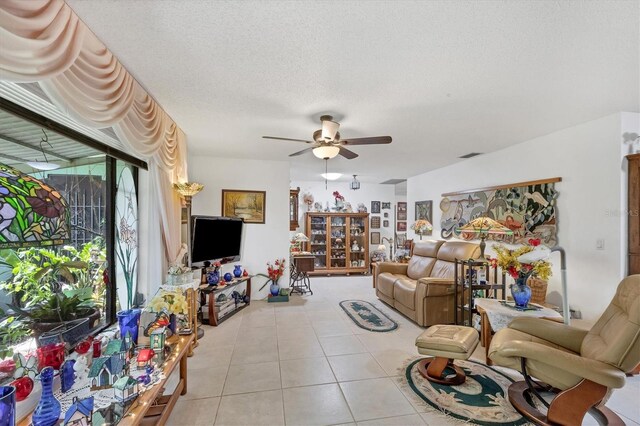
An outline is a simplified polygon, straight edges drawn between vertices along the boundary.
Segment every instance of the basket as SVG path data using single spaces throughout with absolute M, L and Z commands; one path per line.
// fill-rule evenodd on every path
M 527 283 L 531 289 L 531 297 L 530 302 L 540 304 L 544 304 L 546 301 L 546 296 L 548 283 L 544 280 L 537 278 L 532 277 L 528 279 Z

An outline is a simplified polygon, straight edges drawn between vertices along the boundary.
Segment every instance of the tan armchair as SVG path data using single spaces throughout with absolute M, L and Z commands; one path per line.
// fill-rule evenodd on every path
M 612 389 L 621 388 L 625 382 L 625 374 L 640 363 L 640 275 L 633 275 L 623 280 L 619 285 L 614 298 L 596 324 L 588 331 L 537 318 L 517 318 L 506 328 L 496 333 L 489 348 L 489 357 L 496 364 L 518 370 L 525 376 L 525 381 L 512 384 L 509 389 L 509 399 L 516 409 L 537 424 L 580 425 L 587 411 L 591 410 L 602 419 L 606 419 L 609 424 L 622 422 L 617 415 L 603 405 Z M 548 407 L 546 416 L 528 402 L 541 391 L 552 391 L 557 394 Z M 549 385 L 531 380 L 530 375 Z
M 469 259 L 477 256 L 479 252 L 478 244 L 460 241 L 420 241 L 413 244 L 411 257 L 408 264 L 385 262 L 378 264 L 374 281 L 377 298 L 390 305 L 422 326 L 429 326 L 435 324 L 450 324 L 454 322 L 453 313 L 454 305 L 453 301 L 454 295 L 453 281 L 455 259 Z

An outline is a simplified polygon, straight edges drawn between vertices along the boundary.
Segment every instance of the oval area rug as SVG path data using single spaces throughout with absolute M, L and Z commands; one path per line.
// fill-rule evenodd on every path
M 339 303 L 342 308 L 353 321 L 360 327 L 367 330 L 377 332 L 386 332 L 391 331 L 397 328 L 398 324 L 369 302 L 358 300 L 346 300 Z
M 464 369 L 467 376 L 465 383 L 457 386 L 450 386 L 433 383 L 424 378 L 418 371 L 417 364 L 421 358 L 410 363 L 406 370 L 406 378 L 411 389 L 424 401 L 449 416 L 481 425 L 523 425 L 529 422 L 514 409 L 507 397 L 509 385 L 514 381 L 502 373 L 483 364 L 472 361 L 455 360 L 456 364 Z

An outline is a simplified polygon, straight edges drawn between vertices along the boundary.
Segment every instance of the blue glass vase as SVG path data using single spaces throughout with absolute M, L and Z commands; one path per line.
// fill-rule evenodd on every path
M 61 406 L 58 400 L 53 395 L 52 388 L 54 372 L 53 367 L 45 367 L 40 374 L 40 378 L 42 386 L 42 393 L 41 398 L 32 416 L 32 422 L 33 426 L 52 426 L 57 423 L 61 413 Z
M 209 285 L 216 285 L 219 283 L 220 279 L 219 271 L 216 268 L 216 270 L 207 274 L 207 281 Z
M 515 306 L 521 308 L 526 308 L 531 298 L 531 288 L 527 285 L 527 281 L 529 277 L 529 275 L 522 277 L 518 277 L 515 281 L 515 283 L 511 285 L 511 293 L 514 300 Z
M 117 315 L 121 338 L 125 338 L 129 333 L 133 343 L 137 344 L 138 340 L 138 326 L 141 314 L 141 309 L 130 309 L 117 312 Z
M 280 287 L 277 282 L 278 281 L 273 281 L 270 287 L 270 292 L 272 296 L 278 296 L 280 291 Z
M 238 278 L 241 277 L 243 272 L 242 271 L 241 265 L 235 265 L 233 272 L 234 277 Z
M 0 425 L 4 425 L 15 426 L 16 399 L 16 388 L 13 386 L 0 386 Z
M 225 273 L 224 276 L 225 281 L 228 283 L 232 281 L 233 279 L 233 277 L 231 273 Z

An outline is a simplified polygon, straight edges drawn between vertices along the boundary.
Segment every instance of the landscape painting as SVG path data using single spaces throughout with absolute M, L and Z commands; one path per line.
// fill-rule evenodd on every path
M 243 219 L 245 223 L 265 224 L 266 191 L 234 190 L 222 189 L 222 215 L 225 217 L 239 218 Z

